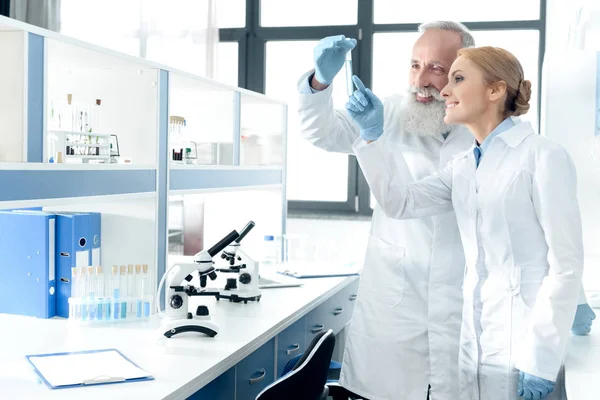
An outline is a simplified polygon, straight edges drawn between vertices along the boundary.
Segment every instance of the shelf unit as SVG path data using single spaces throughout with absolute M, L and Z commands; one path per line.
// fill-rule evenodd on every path
M 166 269 L 168 253 L 168 204 L 170 196 L 209 194 L 234 191 L 254 191 L 253 204 L 260 202 L 260 190 L 275 191 L 280 202 L 276 215 L 281 214 L 280 233 L 286 232 L 286 167 L 287 105 L 257 93 L 224 84 L 163 65 L 120 53 L 0 16 L 0 42 L 7 62 L 0 66 L 0 192 L 0 209 L 42 207 L 50 211 L 67 207 L 71 210 L 111 210 L 106 233 L 132 235 L 133 228 L 119 230 L 119 216 L 125 215 L 138 227 L 154 226 L 133 244 L 132 249 L 152 249 L 156 276 L 160 278 Z M 130 162 L 112 163 L 48 163 L 49 146 L 48 135 L 56 129 L 51 113 L 68 98 L 84 104 L 102 104 L 102 136 L 118 135 L 121 157 Z M 171 148 L 177 141 L 194 142 L 219 151 L 216 165 L 179 164 L 171 162 Z M 185 134 L 169 137 L 169 122 L 172 115 L 185 116 L 188 125 Z M 244 144 L 249 132 L 259 138 L 250 148 Z M 106 160 L 105 156 L 81 155 L 72 157 Z M 108 242 L 118 247 L 119 237 L 111 237 Z M 242 228 L 226 226 L 228 230 Z

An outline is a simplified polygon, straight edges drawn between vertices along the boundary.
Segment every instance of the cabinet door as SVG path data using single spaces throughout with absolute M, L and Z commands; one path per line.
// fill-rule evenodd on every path
M 331 307 L 331 303 L 332 299 L 328 299 L 322 304 L 308 313 L 306 316 L 306 327 L 305 332 L 306 342 L 306 346 L 309 346 L 315 336 L 319 333 L 323 331 L 327 330 L 331 328 L 332 318 L 329 317 L 329 310 Z
M 305 317 L 302 317 L 278 335 L 277 348 L 277 378 L 281 377 L 282 371 L 289 360 L 304 352 L 306 348 L 305 336 L 306 322 Z
M 237 364 L 236 391 L 236 400 L 254 400 L 263 389 L 274 381 L 275 347 L 275 340 L 273 338 L 249 356 Z
M 330 305 L 328 309 L 329 316 L 333 319 L 331 326 L 335 334 L 338 334 L 351 319 L 358 292 L 358 284 L 359 280 L 355 279 L 337 294 L 333 297 Z
M 235 400 L 235 366 L 218 377 L 194 394 L 187 399 L 189 400 Z

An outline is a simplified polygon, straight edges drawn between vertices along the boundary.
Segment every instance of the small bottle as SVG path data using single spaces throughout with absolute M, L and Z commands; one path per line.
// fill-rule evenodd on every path
M 144 299 L 143 310 L 143 317 L 149 317 L 151 308 L 151 298 L 148 293 L 150 289 L 149 284 L 149 273 L 148 264 L 143 264 L 142 267 L 142 273 L 141 277 L 142 281 L 141 288 L 141 293 Z
M 264 237 L 262 262 L 265 264 L 275 264 L 277 261 L 277 253 L 276 244 L 274 236 L 270 235 L 265 235 Z

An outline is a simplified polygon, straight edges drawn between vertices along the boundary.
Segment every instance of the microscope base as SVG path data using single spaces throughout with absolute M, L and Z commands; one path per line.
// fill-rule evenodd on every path
M 223 299 L 227 299 L 231 302 L 237 302 L 235 303 L 244 302 L 245 304 L 249 301 L 260 301 L 261 297 L 261 294 L 260 290 L 237 290 L 223 290 L 218 293 L 215 296 L 217 300 Z
M 178 334 L 188 332 L 196 332 L 204 334 L 210 337 L 213 337 L 217 335 L 219 330 L 217 326 L 211 322 L 205 319 L 176 319 L 174 320 L 164 321 L 161 325 L 161 331 L 165 337 L 170 338 Z

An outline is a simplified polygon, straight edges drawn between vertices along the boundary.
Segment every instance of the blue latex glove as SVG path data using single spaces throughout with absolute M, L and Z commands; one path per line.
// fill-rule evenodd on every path
M 331 84 L 334 78 L 344 65 L 346 53 L 354 48 L 358 42 L 354 39 L 346 39 L 344 35 L 337 35 L 324 38 L 319 42 L 314 51 L 315 77 L 320 84 L 327 85 Z
M 543 399 L 554 390 L 555 382 L 554 382 L 541 378 L 519 371 L 518 392 L 517 394 L 527 400 L 538 400 Z
M 572 327 L 571 332 L 576 335 L 584 335 L 588 334 L 591 330 L 592 322 L 596 317 L 595 313 L 587 303 L 578 305 L 574 321 Z
M 383 133 L 384 111 L 383 103 L 374 95 L 370 89 L 366 88 L 362 82 L 357 76 L 353 76 L 353 80 L 358 90 L 355 91 L 346 105 L 346 109 L 354 122 L 360 129 L 360 135 L 364 140 L 371 141 L 377 140 Z

